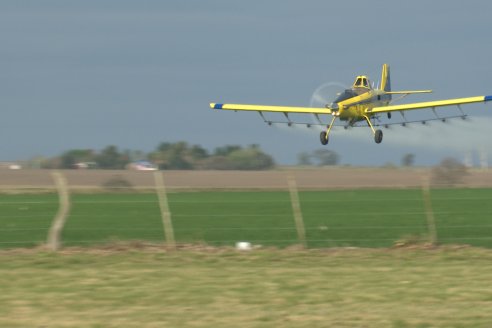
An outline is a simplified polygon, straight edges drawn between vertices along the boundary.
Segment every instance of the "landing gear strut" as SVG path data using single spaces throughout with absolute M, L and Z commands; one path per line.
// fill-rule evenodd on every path
M 329 140 L 329 134 L 332 127 L 336 118 L 336 117 L 334 114 L 333 117 L 329 125 L 328 126 L 326 131 L 322 131 L 320 134 L 320 141 L 322 145 L 327 145 Z
M 368 116 L 364 116 L 364 117 L 366 120 L 374 135 L 374 139 L 377 144 L 381 143 L 383 138 L 383 132 L 380 130 L 375 130 Z

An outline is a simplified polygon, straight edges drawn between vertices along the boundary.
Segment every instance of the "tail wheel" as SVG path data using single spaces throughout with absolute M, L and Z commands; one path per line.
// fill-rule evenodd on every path
M 383 136 L 383 132 L 380 130 L 376 130 L 375 133 L 374 138 L 376 143 L 378 144 L 382 142 Z
M 328 137 L 327 133 L 324 131 L 323 130 L 320 134 L 320 141 L 322 145 L 327 145 L 329 140 Z

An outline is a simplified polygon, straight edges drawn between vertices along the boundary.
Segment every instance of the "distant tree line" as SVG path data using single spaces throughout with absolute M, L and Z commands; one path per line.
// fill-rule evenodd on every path
M 301 166 L 335 166 L 340 164 L 340 157 L 338 153 L 332 150 L 326 149 L 319 149 L 309 152 L 302 152 L 297 155 L 297 164 Z M 406 167 L 412 167 L 415 162 L 415 155 L 411 153 L 407 153 L 402 156 L 401 162 L 401 166 Z M 389 163 L 384 166 L 389 167 L 393 167 L 396 165 Z
M 307 152 L 303 152 L 298 154 L 298 165 L 307 166 L 312 165 L 325 166 L 329 166 L 338 165 L 340 160 L 340 156 L 334 151 L 326 149 L 319 149 L 309 153 Z
M 159 168 L 164 170 L 168 169 L 189 170 L 197 169 L 212 170 L 263 170 L 273 168 L 275 163 L 272 157 L 262 151 L 258 145 L 252 145 L 245 147 L 237 145 L 228 145 L 217 148 L 211 153 L 199 145 L 190 145 L 185 142 L 162 142 L 155 150 L 149 153 L 127 150 L 122 151 L 112 144 L 99 151 L 88 149 L 74 149 L 66 151 L 59 156 L 38 161 L 40 167 L 53 169 L 58 168 L 63 169 L 86 168 L 115 169 L 122 169 L 128 166 L 132 161 L 143 160 L 151 162 Z

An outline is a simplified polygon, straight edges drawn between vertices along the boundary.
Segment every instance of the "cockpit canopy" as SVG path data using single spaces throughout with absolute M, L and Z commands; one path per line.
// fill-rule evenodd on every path
M 357 76 L 353 85 L 353 88 L 360 88 L 371 89 L 370 81 L 369 80 L 367 76 Z
M 368 92 L 372 89 L 370 81 L 367 76 L 357 76 L 353 85 L 351 89 L 347 89 L 337 95 L 337 97 L 331 105 L 334 108 L 339 103 L 346 100 Z

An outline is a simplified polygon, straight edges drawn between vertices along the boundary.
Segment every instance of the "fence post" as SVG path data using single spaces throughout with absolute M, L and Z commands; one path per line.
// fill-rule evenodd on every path
M 437 241 L 437 233 L 435 220 L 434 213 L 432 207 L 431 197 L 430 192 L 430 185 L 429 176 L 425 175 L 422 180 L 422 192 L 426 216 L 429 233 L 429 241 L 432 245 L 436 245 Z
M 53 171 L 52 174 L 57 190 L 59 198 L 59 208 L 57 213 L 53 220 L 52 224 L 49 231 L 47 242 L 48 246 L 52 251 L 56 251 L 60 248 L 61 244 L 61 233 L 68 216 L 70 209 L 70 197 L 69 190 L 67 185 L 66 180 L 62 173 L 58 171 Z
M 294 217 L 299 241 L 304 249 L 307 247 L 306 241 L 305 230 L 303 220 L 302 212 L 301 210 L 296 181 L 293 175 L 288 175 L 288 182 L 289 190 Z
M 171 213 L 169 208 L 166 190 L 164 181 L 162 173 L 159 171 L 155 171 L 154 174 L 155 185 L 159 203 L 163 225 L 165 238 L 167 247 L 171 249 L 175 249 L 176 247 L 171 217 Z

